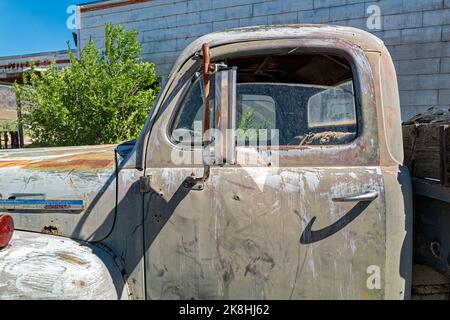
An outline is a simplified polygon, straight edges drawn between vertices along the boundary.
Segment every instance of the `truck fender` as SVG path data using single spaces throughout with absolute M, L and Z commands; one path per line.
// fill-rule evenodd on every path
M 128 289 L 121 273 L 112 256 L 105 250 L 95 245 L 55 236 L 25 232 L 15 231 L 13 238 L 8 247 L 0 251 L 0 299 L 4 300 L 23 299 L 37 300 L 41 299 L 62 300 L 112 300 L 128 298 Z

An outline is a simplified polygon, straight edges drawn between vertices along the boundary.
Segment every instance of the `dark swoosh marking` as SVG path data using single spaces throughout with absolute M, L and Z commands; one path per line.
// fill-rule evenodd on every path
M 312 227 L 317 217 L 313 217 L 305 229 L 301 236 L 300 243 L 303 244 L 311 244 L 320 241 L 333 235 L 338 232 L 344 228 L 354 220 L 369 206 L 371 202 L 360 202 L 354 207 L 344 216 L 333 224 L 320 230 L 314 231 L 313 232 Z

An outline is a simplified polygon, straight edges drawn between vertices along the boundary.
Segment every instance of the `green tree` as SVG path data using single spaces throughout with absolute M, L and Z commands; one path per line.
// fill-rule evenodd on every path
M 92 38 L 81 52 L 79 59 L 71 52 L 70 57 L 71 65 L 59 71 L 54 63 L 46 70 L 39 73 L 32 67 L 30 72 L 24 75 L 23 85 L 15 84 L 15 90 L 23 115 L 23 125 L 35 144 L 54 146 L 112 144 L 136 138 L 143 126 L 146 118 L 157 96 L 159 89 L 154 64 L 140 61 L 141 46 L 137 40 L 137 31 L 126 32 L 123 26 L 107 25 L 105 29 L 105 48 L 102 53 L 95 47 Z

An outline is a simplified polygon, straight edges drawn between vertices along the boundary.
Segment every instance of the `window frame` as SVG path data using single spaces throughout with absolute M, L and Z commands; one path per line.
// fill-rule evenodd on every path
M 357 127 L 357 120 L 358 122 L 356 111 L 357 110 L 356 103 L 356 96 L 354 83 L 352 78 L 352 82 L 353 98 L 354 102 L 355 120 L 354 118 L 355 123 L 350 123 L 351 120 L 347 121 L 348 122 L 343 121 L 335 123 L 334 126 L 349 126 L 356 125 Z M 316 123 L 315 122 L 311 120 L 310 105 L 310 99 L 307 106 L 308 128 L 312 129 L 317 128 L 328 127 L 332 126 L 331 123 L 325 123 L 313 125 L 309 125 L 312 123 Z M 342 83 L 335 86 L 334 88 L 336 88 L 341 85 L 348 82 L 349 81 Z
M 340 58 L 344 60 L 350 69 L 352 76 L 351 80 L 354 93 L 356 124 L 355 138 L 345 143 L 339 144 L 313 145 L 288 145 L 268 146 L 269 149 L 281 151 L 300 150 L 307 148 L 315 149 L 326 148 L 340 148 L 351 146 L 362 136 L 362 132 L 364 125 L 364 121 L 362 115 L 362 97 L 358 94 L 362 93 L 357 86 L 360 80 L 357 70 L 354 65 L 355 62 L 348 52 L 339 48 L 333 48 L 329 51 L 323 48 L 305 47 L 300 50 L 300 55 L 314 54 L 318 56 L 325 55 L 332 55 Z M 175 140 L 173 136 L 173 132 L 175 121 L 189 93 L 197 79 L 201 78 L 201 66 L 198 64 L 191 77 L 183 84 L 183 88 L 179 99 L 173 109 L 165 129 L 166 137 L 172 146 L 186 150 L 194 151 L 203 148 L 203 144 L 194 142 L 190 144 Z M 272 49 L 264 49 L 260 50 L 256 53 L 243 52 L 242 54 L 233 55 L 233 59 L 262 55 L 276 55 L 291 51 L 287 48 L 283 47 L 275 51 Z M 223 61 L 230 57 L 227 55 L 214 58 L 212 62 Z M 292 47 L 291 50 L 299 49 L 299 47 Z M 245 148 L 255 148 L 251 146 L 245 146 Z
M 177 118 L 181 111 L 181 109 L 188 98 L 189 93 L 194 86 L 198 80 L 202 79 L 202 74 L 201 76 L 200 71 L 196 71 L 192 76 L 185 84 L 182 90 L 182 92 L 177 104 L 169 119 L 167 128 L 166 133 L 169 140 L 172 144 L 179 146 L 190 146 L 182 141 L 178 141 L 174 138 L 173 133 L 175 129 L 175 122 Z M 191 147 L 195 147 L 195 141 L 193 141 L 194 145 L 191 143 Z

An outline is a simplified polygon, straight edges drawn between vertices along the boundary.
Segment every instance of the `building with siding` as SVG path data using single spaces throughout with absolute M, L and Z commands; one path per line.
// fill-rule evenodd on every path
M 58 68 L 62 68 L 70 64 L 69 53 L 66 49 L 61 51 L 40 53 L 25 55 L 21 55 L 0 57 L 0 82 L 4 84 L 12 83 L 21 81 L 23 72 L 30 69 L 32 64 L 37 69 L 44 69 L 49 66 L 52 62 L 56 63 Z
M 2 122 L 6 121 L 15 120 L 17 119 L 16 104 L 15 94 L 14 94 L 9 86 L 7 86 L 0 84 L 0 132 L 2 129 Z
M 67 50 L 63 51 L 49 52 L 26 55 L 8 56 L 0 57 L 0 130 L 2 126 L 2 122 L 17 119 L 16 102 L 15 95 L 12 89 L 12 84 L 15 82 L 21 82 L 23 73 L 30 69 L 33 64 L 37 71 L 47 68 L 52 62 L 56 63 L 58 68 L 62 68 L 70 64 L 69 54 Z
M 79 6 L 79 14 L 80 28 L 79 33 L 81 48 L 92 38 L 98 47 L 102 47 L 104 38 L 104 25 L 108 23 L 125 25 L 127 29 L 137 29 L 143 50 L 142 58 L 156 63 L 159 76 L 166 76 L 179 53 L 197 37 L 218 30 L 254 25 L 284 24 L 291 23 L 318 23 L 351 26 L 371 32 L 382 39 L 390 51 L 397 69 L 400 90 L 403 119 L 406 119 L 432 105 L 446 107 L 450 106 L 450 0 L 384 0 L 374 1 L 352 0 L 167 0 L 106 0 Z M 379 25 L 372 29 L 374 18 L 378 19 Z

